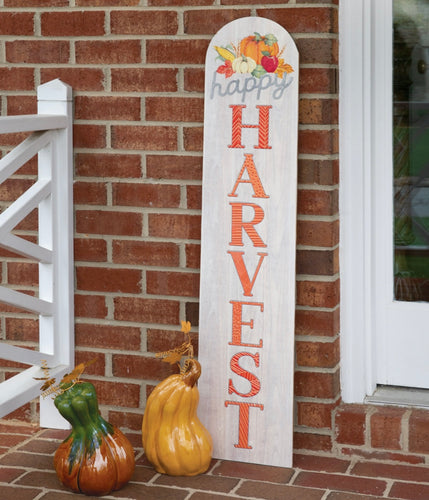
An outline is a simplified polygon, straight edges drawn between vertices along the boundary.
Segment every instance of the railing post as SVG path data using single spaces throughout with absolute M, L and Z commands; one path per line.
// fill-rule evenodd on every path
M 54 355 L 55 365 L 64 365 L 71 368 L 74 364 L 74 298 L 73 233 L 73 161 L 72 128 L 72 88 L 59 80 L 54 80 L 38 87 L 38 114 L 63 115 L 67 116 L 67 127 L 53 130 L 54 140 L 39 152 L 39 179 L 43 178 L 50 179 L 52 183 L 52 196 L 43 201 L 39 206 L 39 244 L 53 251 L 52 263 L 39 262 L 39 298 L 53 302 L 53 316 L 39 316 L 39 334 L 40 350 Z M 54 428 L 65 428 L 69 425 L 59 414 L 53 405 L 52 398 L 40 399 L 40 426 Z

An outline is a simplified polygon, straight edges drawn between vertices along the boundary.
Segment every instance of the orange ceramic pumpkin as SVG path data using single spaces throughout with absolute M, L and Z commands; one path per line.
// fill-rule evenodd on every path
M 241 54 L 254 60 L 260 66 L 262 59 L 265 55 L 273 56 L 277 56 L 279 52 L 279 47 L 276 38 L 272 35 L 268 35 L 262 36 L 258 33 L 255 33 L 255 35 L 249 36 L 243 39 L 240 43 L 240 52 Z
M 74 491 L 88 495 L 103 495 L 120 488 L 129 481 L 133 473 L 135 464 L 134 451 L 129 441 L 119 429 L 105 421 L 100 415 L 94 386 L 88 382 L 76 384 L 56 397 L 54 402 L 61 415 L 71 423 L 72 427 L 71 433 L 58 448 L 54 457 L 54 464 L 58 477 L 63 484 Z

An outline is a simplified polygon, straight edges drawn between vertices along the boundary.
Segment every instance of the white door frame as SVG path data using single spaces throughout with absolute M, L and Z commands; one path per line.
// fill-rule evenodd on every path
M 380 255 L 390 254 L 375 244 L 373 236 L 377 217 L 383 217 L 392 210 L 391 194 L 376 192 L 375 187 L 381 177 L 388 186 L 392 172 L 391 110 L 392 106 L 392 39 L 392 0 L 342 0 L 340 4 L 340 220 L 341 318 L 342 399 L 346 402 L 361 402 L 376 390 L 377 358 L 377 341 L 383 342 L 384 334 L 377 329 L 380 325 L 374 313 L 378 300 L 374 284 L 382 279 L 387 289 L 389 285 L 375 264 Z M 392 240 L 392 227 L 386 227 L 382 240 L 387 246 Z M 383 268 L 389 270 L 389 262 Z

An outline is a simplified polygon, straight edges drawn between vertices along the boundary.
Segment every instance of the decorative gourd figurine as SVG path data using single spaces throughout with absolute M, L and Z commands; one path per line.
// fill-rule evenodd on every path
M 147 458 L 158 472 L 176 476 L 192 476 L 205 472 L 210 465 L 213 447 L 212 438 L 197 416 L 197 410 L 199 399 L 199 394 L 196 383 L 201 373 L 201 365 L 193 356 L 193 351 L 189 333 L 191 327 L 190 323 L 182 321 L 182 330 L 188 337 L 188 341 L 177 348 L 159 355 L 167 358 L 163 360 L 172 363 L 179 362 L 183 354 L 189 355 L 184 362 L 179 374 L 173 374 L 157 385 L 148 398 L 144 415 L 142 427 L 142 437 L 143 447 Z
M 80 364 L 71 374 L 66 376 L 59 385 L 48 389 L 46 393 L 59 393 L 55 398 L 54 403 L 60 413 L 72 425 L 72 431 L 59 447 L 54 456 L 54 466 L 58 477 L 64 486 L 74 491 L 88 495 L 105 495 L 112 491 L 119 489 L 128 482 L 134 471 L 135 464 L 134 451 L 130 442 L 120 430 L 103 419 L 100 415 L 95 387 L 90 382 L 80 382 L 79 377 L 86 365 Z

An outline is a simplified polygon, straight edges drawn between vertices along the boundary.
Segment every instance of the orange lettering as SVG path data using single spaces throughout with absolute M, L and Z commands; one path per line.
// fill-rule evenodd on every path
M 228 196 L 233 197 L 237 197 L 236 191 L 239 184 L 242 183 L 249 183 L 253 186 L 254 193 L 251 197 L 258 198 L 270 198 L 266 194 L 264 190 L 253 159 L 253 154 L 245 154 L 245 160 L 239 174 L 232 191 Z M 250 179 L 242 179 L 245 170 L 247 170 L 248 175 Z
M 259 353 L 253 354 L 246 352 L 240 352 L 242 353 L 237 353 L 231 358 L 230 365 L 232 371 L 239 376 L 249 381 L 251 386 L 250 391 L 246 393 L 240 393 L 234 386 L 232 379 L 229 379 L 229 388 L 228 390 L 229 394 L 234 393 L 242 397 L 250 397 L 254 396 L 259 393 L 261 385 L 259 379 L 255 375 L 241 367 L 239 364 L 239 359 L 245 356 L 251 357 L 254 361 L 257 368 L 259 367 Z
M 250 407 L 256 407 L 263 411 L 264 409 L 264 405 L 260 404 L 239 402 L 235 401 L 225 401 L 225 407 L 232 405 L 239 406 L 239 422 L 238 443 L 233 445 L 235 448 L 252 449 L 252 446 L 249 445 L 249 419 Z
M 268 254 L 266 253 L 257 253 L 259 260 L 251 282 L 242 256 L 245 252 L 233 251 L 226 251 L 231 255 L 240 281 L 243 288 L 243 292 L 244 296 L 253 296 L 251 292 L 256 279 L 264 259 Z
M 244 246 L 243 241 L 243 230 L 246 232 L 255 247 L 265 247 L 267 246 L 254 228 L 255 225 L 260 223 L 264 218 L 264 211 L 260 206 L 253 203 L 230 203 L 232 210 L 232 217 L 231 240 L 230 245 L 235 246 Z M 246 222 L 243 221 L 243 207 L 245 206 L 251 207 L 254 211 L 254 217 L 252 221 Z
M 265 311 L 264 310 L 264 303 L 251 302 L 231 301 L 230 302 L 232 305 L 232 340 L 228 345 L 241 346 L 262 348 L 263 344 L 262 338 L 259 340 L 259 344 L 243 343 L 242 340 L 242 326 L 249 326 L 252 330 L 254 325 L 254 320 L 252 319 L 248 322 L 244 322 L 242 319 L 242 311 L 243 305 L 254 306 L 259 306 L 261 312 Z
M 244 148 L 245 146 L 241 144 L 242 134 L 242 128 L 258 128 L 258 145 L 253 147 L 256 149 L 272 149 L 269 145 L 269 110 L 273 107 L 266 105 L 258 105 L 255 107 L 259 109 L 259 123 L 256 125 L 243 124 L 242 119 L 242 112 L 243 108 L 246 108 L 246 105 L 229 105 L 232 110 L 232 144 L 227 147 L 232 148 Z

